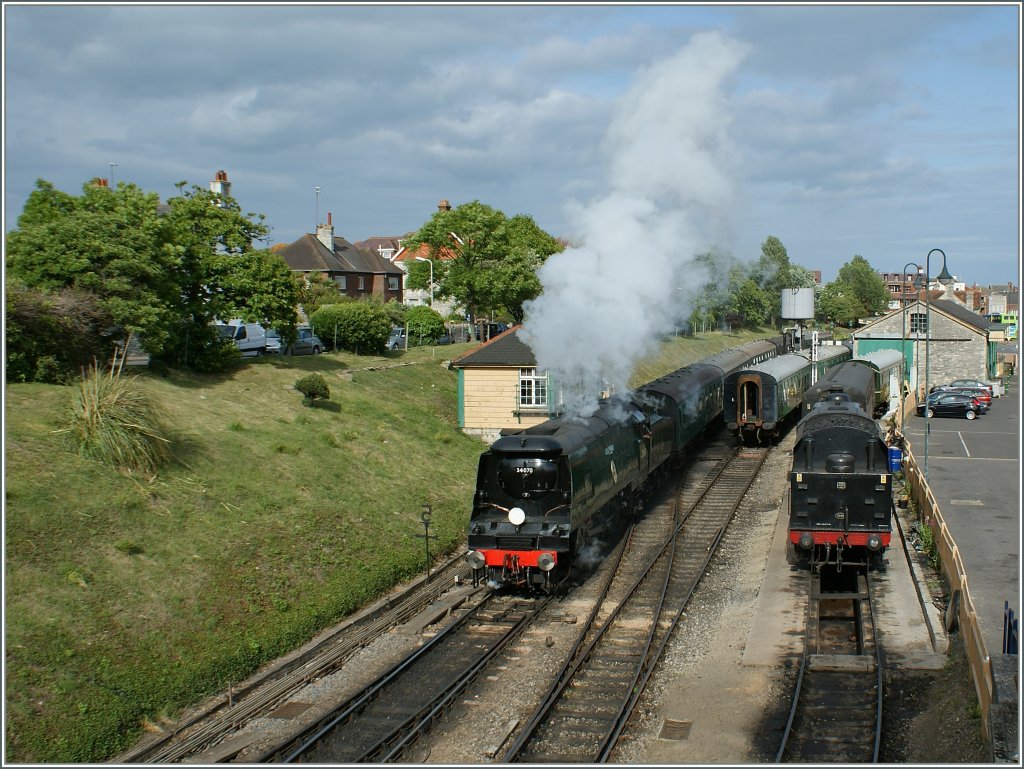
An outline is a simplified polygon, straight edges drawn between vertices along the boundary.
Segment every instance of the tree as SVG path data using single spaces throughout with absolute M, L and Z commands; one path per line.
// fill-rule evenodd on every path
M 864 316 L 864 308 L 854 293 L 850 285 L 840 280 L 836 280 L 825 285 L 817 299 L 817 313 L 822 318 L 843 326 L 852 327 L 860 317 Z
M 298 299 L 307 317 L 313 314 L 323 305 L 336 304 L 354 300 L 342 293 L 335 282 L 322 273 L 311 273 L 307 275 L 295 277 L 298 293 Z
M 878 272 L 874 270 L 866 259 L 859 255 L 855 255 L 852 259 L 841 267 L 836 280 L 846 285 L 863 308 L 863 315 L 872 315 L 884 312 L 887 308 L 890 296 L 887 285 Z
M 772 326 L 781 314 L 781 291 L 787 288 L 814 287 L 813 274 L 807 269 L 791 263 L 786 248 L 776 236 L 768 236 L 761 246 L 762 254 L 752 269 L 751 276 L 769 299 L 770 303 L 768 318 Z
M 408 325 L 408 339 L 410 346 L 414 344 L 432 343 L 445 332 L 444 322 L 439 313 L 427 306 L 417 306 L 409 309 L 405 319 Z
M 123 182 L 113 189 L 88 183 L 78 197 L 59 192 L 50 183 L 40 179 L 25 206 L 16 230 L 7 237 L 7 271 L 30 287 L 51 292 L 67 287 L 95 293 L 102 310 L 126 332 L 138 333 L 153 360 L 159 364 L 186 365 L 202 370 L 216 370 L 233 357 L 225 354 L 212 322 L 236 317 L 273 326 L 288 334 L 296 324 L 297 287 L 281 257 L 252 245 L 268 235 L 261 216 L 242 213 L 234 199 L 196 187 L 186 190 L 187 181 L 176 185 L 180 193 L 161 208 L 158 196 Z
M 734 310 L 741 320 L 744 327 L 755 328 L 762 326 L 767 322 L 773 309 L 773 303 L 769 294 L 758 286 L 754 280 L 748 278 L 740 286 L 734 297 Z
M 405 244 L 412 251 L 424 243 L 429 246 L 429 258 L 434 259 L 435 296 L 451 297 L 474 317 L 495 310 L 504 310 L 518 322 L 523 318 L 522 303 L 541 294 L 541 286 L 535 275 L 536 268 L 553 253 L 563 249 L 558 241 L 539 228 L 531 217 L 522 214 L 507 219 L 503 213 L 475 200 L 448 211 L 437 211 Z M 418 262 L 411 266 L 406 285 L 412 288 L 425 288 L 429 280 L 429 265 Z M 440 259 L 443 253 L 454 254 L 455 259 Z

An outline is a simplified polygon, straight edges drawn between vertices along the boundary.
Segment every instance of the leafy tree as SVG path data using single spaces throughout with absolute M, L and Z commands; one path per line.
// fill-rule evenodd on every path
M 287 267 L 277 255 L 254 249 L 253 243 L 268 236 L 261 216 L 242 213 L 234 199 L 180 182 L 177 186 L 180 194 L 160 208 L 158 196 L 123 182 L 114 189 L 86 183 L 81 196 L 66 195 L 40 179 L 7 241 L 7 273 L 33 287 L 51 292 L 66 287 L 96 293 L 100 307 L 125 331 L 141 334 L 146 350 L 158 364 L 187 365 L 203 370 L 214 370 L 232 359 L 210 323 L 237 317 L 278 327 L 283 333 L 295 327 L 297 291 Z
M 759 259 L 752 268 L 751 276 L 769 299 L 770 307 L 767 319 L 771 325 L 775 325 L 775 320 L 781 316 L 781 291 L 787 288 L 815 287 L 813 275 L 808 269 L 791 263 L 786 248 L 776 236 L 768 236 L 761 246 L 762 252 Z
M 773 309 L 773 304 L 769 294 L 758 286 L 754 280 L 748 278 L 739 287 L 734 296 L 734 310 L 741 320 L 743 327 L 754 328 L 762 326 L 767 322 Z
M 313 315 L 322 305 L 337 304 L 354 300 L 342 293 L 335 282 L 321 273 L 312 273 L 307 276 L 295 276 L 295 280 L 298 288 L 298 300 L 307 316 Z
M 517 321 L 523 320 L 522 302 L 539 295 L 541 288 L 534 271 L 548 256 L 562 249 L 561 244 L 538 227 L 531 217 L 522 214 L 507 219 L 503 213 L 476 200 L 447 211 L 439 211 L 406 241 L 407 247 L 414 250 L 422 244 L 428 244 L 430 258 L 434 260 L 435 296 L 451 297 L 474 317 L 495 310 L 505 310 Z M 411 265 L 406 285 L 412 288 L 425 288 L 429 282 L 429 264 L 417 262 Z M 439 259 L 443 252 L 454 254 L 455 259 Z
M 863 315 L 871 315 L 884 312 L 887 308 L 890 296 L 888 288 L 881 276 L 874 270 L 866 259 L 859 255 L 855 255 L 852 259 L 841 267 L 836 280 L 846 285 L 863 308 Z
M 417 306 L 409 309 L 406 315 L 406 322 L 408 326 L 408 337 L 410 345 L 415 344 L 431 343 L 444 333 L 445 329 L 443 320 L 439 313 L 427 306 Z
M 849 284 L 842 281 L 836 280 L 825 285 L 817 299 L 817 313 L 820 318 L 851 328 L 861 316 L 865 315 L 865 310 Z

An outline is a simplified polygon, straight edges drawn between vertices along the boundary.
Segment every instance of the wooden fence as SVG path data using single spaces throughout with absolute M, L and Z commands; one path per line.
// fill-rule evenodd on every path
M 981 710 L 982 734 L 989 739 L 989 712 L 995 696 L 995 688 L 990 656 L 983 638 L 974 603 L 970 593 L 968 578 L 959 550 L 943 518 L 937 501 L 914 457 L 911 444 L 905 439 L 904 472 L 911 486 L 922 523 L 930 527 L 938 553 L 941 571 L 950 587 L 950 599 L 945 622 L 948 631 L 956 622 L 961 632 Z M 904 403 L 904 418 L 914 414 L 915 404 L 913 394 Z

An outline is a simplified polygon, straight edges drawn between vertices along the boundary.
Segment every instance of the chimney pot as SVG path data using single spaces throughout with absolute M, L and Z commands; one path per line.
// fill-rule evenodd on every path
M 327 217 L 327 223 L 328 225 L 332 225 L 332 216 L 331 212 L 328 212 Z

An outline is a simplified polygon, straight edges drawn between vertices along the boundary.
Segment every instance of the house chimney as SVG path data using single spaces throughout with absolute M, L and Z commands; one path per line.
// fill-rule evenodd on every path
M 227 172 L 223 170 L 218 170 L 215 175 L 215 179 L 210 181 L 210 191 L 215 194 L 225 197 L 230 197 L 231 193 L 231 183 L 228 181 Z
M 318 223 L 316 236 L 321 243 L 332 252 L 334 251 L 333 240 L 333 233 L 332 214 L 328 211 L 326 225 Z
M 438 212 L 451 212 L 451 205 L 447 199 L 441 199 L 438 204 Z

